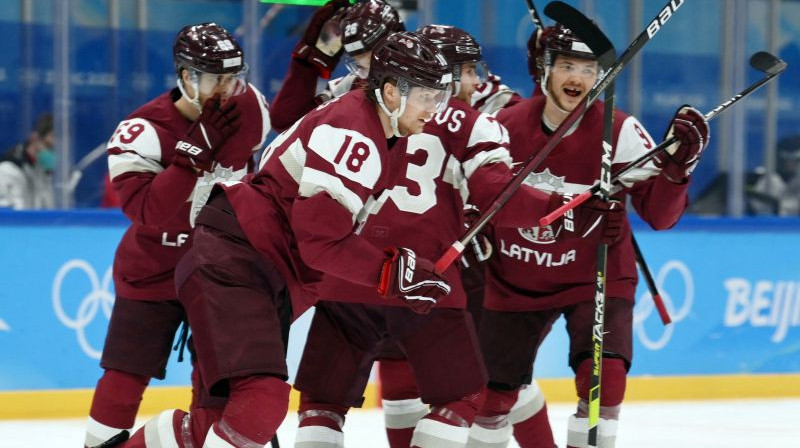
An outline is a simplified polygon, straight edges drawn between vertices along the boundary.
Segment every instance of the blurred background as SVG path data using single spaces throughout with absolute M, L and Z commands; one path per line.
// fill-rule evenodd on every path
M 212 20 L 235 32 L 245 49 L 251 80 L 271 100 L 280 87 L 292 50 L 314 7 L 268 4 L 255 0 L 7 0 L 0 9 L 1 55 L 0 65 L 0 151 L 26 140 L 43 114 L 54 114 L 56 208 L 87 208 L 100 206 L 106 165 L 103 148 L 118 122 L 140 105 L 175 85 L 171 48 L 175 34 L 183 25 Z M 688 102 L 706 113 L 764 75 L 747 64 L 752 52 L 767 50 L 789 63 L 788 72 L 732 108 L 713 123 L 711 145 L 697 169 L 691 189 L 693 214 L 739 216 L 758 214 L 798 215 L 797 198 L 787 206 L 780 203 L 787 190 L 763 185 L 771 177 L 780 176 L 786 186 L 794 180 L 800 148 L 800 116 L 800 0 L 687 0 L 671 21 L 646 46 L 617 79 L 618 106 L 640 118 L 657 141 L 663 134 L 665 125 L 677 107 Z M 398 0 L 390 2 L 401 10 L 409 30 L 426 23 L 452 24 L 470 31 L 480 42 L 492 71 L 525 96 L 533 90 L 525 62 L 526 41 L 534 29 L 523 0 Z M 567 1 L 597 21 L 621 53 L 663 6 L 663 1 L 625 0 L 575 0 Z M 547 1 L 537 1 L 540 14 Z

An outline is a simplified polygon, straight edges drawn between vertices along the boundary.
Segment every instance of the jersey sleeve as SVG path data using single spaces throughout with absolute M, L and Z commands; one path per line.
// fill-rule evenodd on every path
M 318 77 L 318 70 L 310 65 L 292 59 L 286 76 L 283 81 L 282 87 L 271 103 L 270 112 L 271 124 L 276 131 L 281 132 L 287 129 L 295 122 L 317 106 L 316 95 L 316 89 Z
M 380 150 L 372 140 L 355 130 L 340 128 L 327 124 L 314 127 L 304 145 L 301 139 L 285 138 L 289 146 L 278 156 L 278 160 L 297 183 L 297 197 L 292 205 L 290 226 L 295 234 L 301 257 L 312 268 L 365 286 L 377 286 L 380 267 L 385 256 L 382 251 L 355 233 L 359 219 L 373 194 L 382 181 L 383 163 Z
M 512 180 L 512 159 L 508 149 L 509 135 L 506 129 L 493 117 L 483 113 L 476 120 L 467 143 L 468 157 L 462 164 L 469 192 L 469 201 L 480 210 L 486 210 L 505 186 Z M 537 225 L 537 219 L 546 213 L 549 199 L 548 195 L 524 184 L 508 201 L 493 220 L 500 225 L 515 227 L 528 227 Z
M 627 172 L 620 180 L 620 184 L 629 190 L 633 207 L 642 218 L 656 230 L 660 230 L 670 228 L 676 224 L 688 206 L 688 182 L 684 184 L 677 184 L 660 175 L 660 170 L 651 160 Z M 612 171 L 616 171 L 645 154 L 656 146 L 652 138 L 641 123 L 634 117 L 628 116 L 622 124 L 617 142 Z
M 197 175 L 188 169 L 177 165 L 169 165 L 165 168 L 160 137 L 155 127 L 147 120 L 138 117 L 121 122 L 107 145 L 109 172 L 113 187 L 119 197 L 124 214 L 134 222 L 144 225 L 161 225 L 169 221 L 189 198 L 197 181 Z
M 521 100 L 521 96 L 507 85 L 503 84 L 499 76 L 490 73 L 486 82 L 479 85 L 476 91 L 472 94 L 471 101 L 471 105 L 478 110 L 490 114 L 494 114 L 501 109 L 515 104 Z

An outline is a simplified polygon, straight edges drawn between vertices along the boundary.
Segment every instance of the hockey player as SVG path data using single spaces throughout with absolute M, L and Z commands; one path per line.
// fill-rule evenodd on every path
M 297 120 L 320 104 L 332 98 L 340 96 L 353 89 L 364 87 L 369 68 L 372 49 L 383 39 L 393 32 L 405 30 L 397 11 L 390 5 L 381 0 L 369 0 L 346 7 L 348 0 L 334 0 L 315 12 L 303 37 L 293 53 L 289 68 L 281 89 L 273 100 L 270 110 L 274 129 L 282 131 L 289 127 Z M 349 74 L 330 81 L 322 92 L 317 93 L 317 78 L 329 79 L 343 51 Z M 331 56 L 331 43 L 334 39 L 331 29 L 337 31 L 343 47 Z
M 403 308 L 373 306 L 375 291 L 330 278 L 321 287 L 322 295 L 338 301 L 318 303 L 294 387 L 302 392 L 296 448 L 344 447 L 342 428 L 348 408 L 360 405 L 373 360 L 381 355 L 382 342 L 397 343 L 410 364 L 419 386 L 409 384 L 401 369 L 389 369 L 395 376 L 383 376 L 384 400 L 390 447 L 457 447 L 466 444 L 470 424 L 482 399 L 481 392 L 485 383 L 484 370 L 477 347 L 472 319 L 465 309 L 466 301 L 457 266 L 453 265 L 443 274 L 452 288 L 451 294 L 438 302 L 428 316 L 414 316 Z M 439 257 L 463 230 L 463 199 L 467 197 L 481 205 L 487 205 L 511 177 L 506 131 L 492 117 L 474 110 L 467 102 L 479 83 L 480 47 L 468 33 L 453 27 L 430 25 L 419 32 L 435 41 L 454 69 L 454 97 L 446 108 L 427 124 L 423 133 L 406 138 L 407 163 L 403 178 L 382 196 L 383 208 L 366 222 L 361 234 L 379 246 L 414 246 L 421 257 Z M 562 200 L 526 187 L 512 199 L 513 203 L 497 218 L 516 226 L 522 222 L 533 222 Z M 594 222 L 602 215 L 587 207 L 580 210 L 585 222 Z M 430 407 L 417 405 L 419 394 Z M 372 64 L 388 64 L 373 58 Z M 594 230 L 602 233 L 602 224 Z
M 239 179 L 252 167 L 252 154 L 262 147 L 270 126 L 266 100 L 256 88 L 245 81 L 247 68 L 241 48 L 229 32 L 212 22 L 184 27 L 177 35 L 173 49 L 178 86 L 138 108 L 120 123 L 108 142 L 108 162 L 113 187 L 121 199 L 123 211 L 132 223 L 117 248 L 113 269 L 116 297 L 100 364 L 105 370 L 96 387 L 88 419 L 85 447 L 112 447 L 126 439 L 133 426 L 143 393 L 151 378 L 163 379 L 174 336 L 185 315 L 176 297 L 173 275 L 176 264 L 191 244 L 190 214 L 204 201 L 203 192 L 214 182 Z
M 568 447 L 587 447 L 588 426 L 587 415 L 592 351 L 591 340 L 594 305 L 596 239 L 553 240 L 561 229 L 554 225 L 544 228 L 494 228 L 495 256 L 489 260 L 483 316 L 480 329 L 481 344 L 490 378 L 487 398 L 470 435 L 470 446 L 505 446 L 512 433 L 507 414 L 522 385 L 530 381 L 537 350 L 558 317 L 564 315 L 570 340 L 569 364 L 575 373 L 578 407 L 568 424 Z M 601 72 L 594 54 L 568 29 L 558 24 L 542 41 L 544 52 L 542 87 L 544 92 L 498 113 L 498 120 L 509 129 L 512 158 L 522 161 L 545 143 L 552 132 L 591 89 Z M 690 175 L 709 139 L 709 129 L 702 114 L 686 105 L 677 111 L 666 133 L 677 137 L 679 141 L 649 163 L 628 173 L 612 195 L 618 205 L 629 199 L 640 216 L 656 230 L 671 228 L 685 211 Z M 632 356 L 632 313 L 636 279 L 636 269 L 627 216 L 623 218 L 618 238 L 605 238 L 608 248 L 607 295 L 600 409 L 599 447 L 614 447 L 619 413 Z M 602 148 L 603 104 L 597 101 L 545 160 L 540 171 L 529 175 L 527 182 L 536 188 L 568 194 L 581 192 L 598 181 Z M 655 146 L 650 136 L 636 118 L 615 110 L 612 170 L 633 160 Z M 554 447 L 543 399 L 539 396 L 524 427 L 528 433 L 520 437 L 518 425 L 514 434 L 523 448 Z
M 207 415 L 169 410 L 150 421 L 127 442 L 126 447 L 164 446 L 192 447 L 261 447 L 271 439 L 287 412 L 289 391 L 285 353 L 289 324 L 317 301 L 320 280 L 324 273 L 376 291 L 374 303 L 402 303 L 422 314 L 451 290 L 447 282 L 434 273 L 432 264 L 407 247 L 378 248 L 357 233 L 360 225 L 376 202 L 377 195 L 390 185 L 404 155 L 396 150 L 397 137 L 418 133 L 440 108 L 447 104 L 452 75 L 441 53 L 425 38 L 406 32 L 391 35 L 374 50 L 369 91 L 357 90 L 321 105 L 279 136 L 266 148 L 259 172 L 245 182 L 225 183 L 198 215 L 193 246 L 177 266 L 176 281 L 179 297 L 187 312 L 203 384 L 211 394 L 228 398 L 220 418 L 211 420 Z M 374 64 L 377 59 L 393 64 Z

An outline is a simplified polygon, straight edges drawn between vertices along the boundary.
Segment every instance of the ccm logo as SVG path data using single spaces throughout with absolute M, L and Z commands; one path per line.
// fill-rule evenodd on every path
M 179 141 L 176 147 L 176 149 L 194 156 L 196 156 L 202 153 L 204 150 L 189 143 L 184 141 Z
M 659 14 L 657 18 L 650 23 L 647 28 L 648 37 L 652 38 L 660 29 L 672 16 L 677 9 L 682 6 L 685 0 L 672 0 Z

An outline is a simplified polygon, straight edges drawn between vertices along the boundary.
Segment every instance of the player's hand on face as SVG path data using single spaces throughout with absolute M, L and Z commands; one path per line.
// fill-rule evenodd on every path
M 434 265 L 428 260 L 417 257 L 413 250 L 401 247 L 391 247 L 385 250 L 388 258 L 384 261 L 378 286 L 378 292 L 381 297 L 387 298 L 396 297 L 400 299 L 417 314 L 427 314 L 435 305 L 439 299 L 450 293 L 450 285 L 434 272 Z
M 702 113 L 690 106 L 684 105 L 677 110 L 665 135 L 665 140 L 674 136 L 679 140 L 654 157 L 654 163 L 661 168 L 663 175 L 673 182 L 684 184 L 696 166 L 703 151 L 708 144 L 709 138 L 709 129 L 707 121 Z
M 241 115 L 237 101 L 232 98 L 220 105 L 220 96 L 216 95 L 205 101 L 200 115 L 193 123 L 182 138 L 176 145 L 175 163 L 198 170 L 213 171 L 216 154 L 229 138 L 238 131 L 241 123 Z

